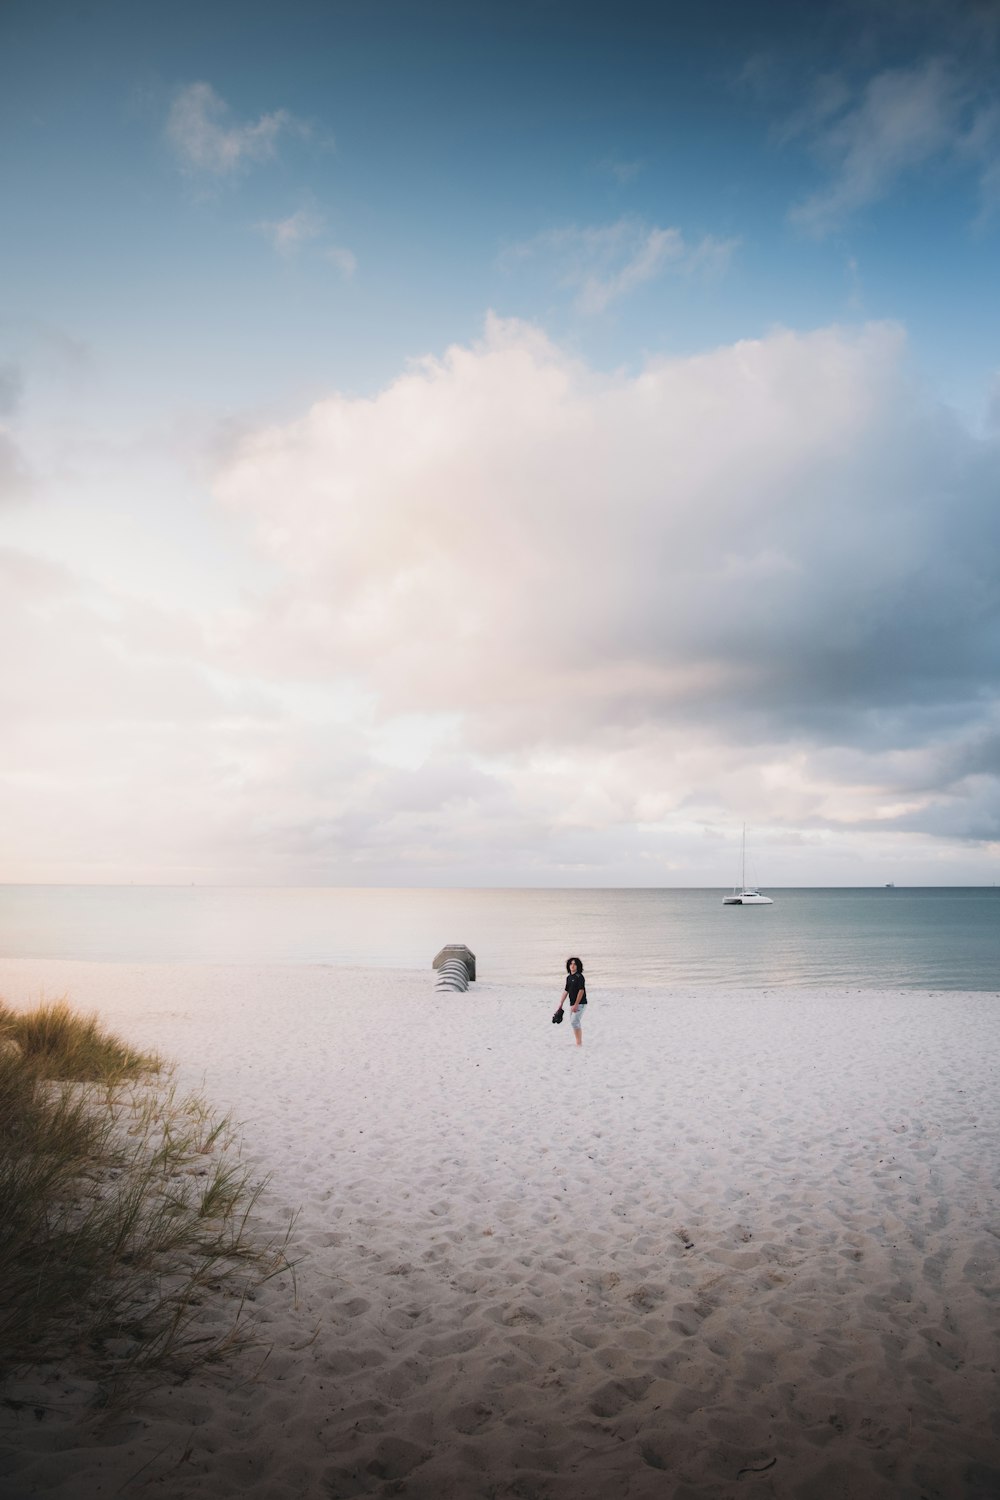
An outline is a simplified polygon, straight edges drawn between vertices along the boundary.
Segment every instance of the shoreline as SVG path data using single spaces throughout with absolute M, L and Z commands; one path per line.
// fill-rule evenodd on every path
M 258 1211 L 264 1228 L 292 1225 L 294 1275 L 266 1285 L 253 1309 L 265 1347 L 216 1372 L 144 1398 L 99 1433 L 77 1428 L 71 1411 L 28 1424 L 6 1413 L 0 1495 L 248 1496 L 269 1500 L 382 1495 L 576 1500 L 757 1494 L 785 1497 L 991 1496 L 1000 1491 L 996 1270 L 1000 1248 L 1000 1009 L 995 992 L 707 987 L 604 989 L 588 1009 L 579 1053 L 567 1028 L 551 1026 L 552 989 L 478 981 L 465 996 L 435 992 L 432 972 L 297 965 L 112 964 L 66 960 L 0 960 L 0 994 L 17 1007 L 65 993 L 136 1045 L 159 1049 L 213 1105 L 242 1121 L 245 1159 L 270 1179 Z
M 380 965 L 310 959 L 288 960 L 154 959 L 32 956 L 0 957 L 0 996 L 5 975 L 16 984 L 36 973 L 47 984 L 46 999 L 62 992 L 63 978 L 100 970 L 114 972 L 199 974 L 223 973 L 235 976 L 294 975 L 312 972 L 363 980 L 406 977 L 422 994 L 426 976 L 433 975 L 430 965 Z M 702 998 L 710 1001 L 713 996 L 781 996 L 807 1002 L 812 997 L 824 1002 L 844 996 L 933 997 L 983 997 L 1000 1001 L 1000 982 L 988 987 L 939 984 L 903 985 L 875 984 L 853 979 L 807 983 L 789 980 L 733 981 L 679 978 L 669 983 L 632 977 L 613 984 L 598 975 L 593 986 L 614 1001 L 626 996 Z M 470 999 L 486 991 L 529 997 L 558 993 L 559 961 L 552 972 L 538 979 L 502 976 L 475 981 L 468 992 Z

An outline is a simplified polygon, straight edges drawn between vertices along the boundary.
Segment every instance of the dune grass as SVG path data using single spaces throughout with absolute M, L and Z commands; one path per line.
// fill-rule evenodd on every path
M 0 1381 L 19 1369 L 65 1359 L 99 1379 L 107 1397 L 139 1375 L 180 1375 L 247 1342 L 243 1308 L 259 1282 L 287 1267 L 283 1245 L 261 1242 L 250 1232 L 248 1220 L 262 1188 L 239 1159 L 238 1138 L 229 1118 L 217 1118 L 199 1097 L 179 1094 L 170 1069 L 156 1056 L 139 1053 L 61 1000 L 22 1013 L 0 1007 Z
M 0 1041 L 13 1042 L 25 1061 L 36 1065 L 40 1075 L 49 1079 L 108 1082 L 160 1071 L 161 1061 L 156 1055 L 139 1053 L 104 1029 L 96 1016 L 80 1015 L 64 1000 L 42 1004 L 30 1012 L 15 1012 L 0 1003 Z

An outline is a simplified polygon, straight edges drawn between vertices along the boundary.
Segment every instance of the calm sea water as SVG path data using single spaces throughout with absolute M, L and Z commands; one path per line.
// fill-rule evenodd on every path
M 552 983 L 570 952 L 583 956 L 593 991 L 601 984 L 666 985 L 698 984 L 748 987 L 846 985 L 868 987 L 1000 991 L 1000 888 L 775 890 L 771 908 L 724 908 L 722 890 L 687 889 L 531 890 L 407 890 L 312 888 L 114 887 L 0 886 L 0 955 L 131 962 L 316 963 L 428 968 L 436 951 L 447 942 L 465 942 L 476 952 L 481 979 Z

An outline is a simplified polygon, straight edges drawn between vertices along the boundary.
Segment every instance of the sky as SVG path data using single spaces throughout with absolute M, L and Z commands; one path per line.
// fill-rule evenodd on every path
M 3 0 L 0 11 L 0 595 L 0 882 L 439 886 L 730 886 L 736 879 L 744 824 L 763 886 L 993 884 L 1000 865 L 1000 12 L 995 0 L 864 0 L 591 4 L 584 0 L 287 0 L 283 3 Z

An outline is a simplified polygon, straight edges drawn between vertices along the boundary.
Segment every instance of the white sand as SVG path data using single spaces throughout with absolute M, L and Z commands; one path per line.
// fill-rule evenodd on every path
M 549 1024 L 559 977 L 548 994 L 479 982 L 467 996 L 436 994 L 429 971 L 0 963 L 0 993 L 16 1005 L 65 992 L 130 1038 L 178 1060 L 183 1081 L 244 1120 L 247 1156 L 273 1177 L 261 1218 L 273 1228 L 296 1211 L 297 1305 L 287 1275 L 267 1284 L 254 1309 L 271 1353 L 158 1393 L 94 1431 L 61 1412 L 37 1421 L 27 1409 L 0 1417 L 0 1495 L 254 1497 L 283 1500 L 374 1495 L 582 1500 L 628 1497 L 963 1497 L 1000 1495 L 1000 1195 L 1000 996 L 979 994 L 605 991 L 597 986 L 578 1052 L 568 1027 Z

